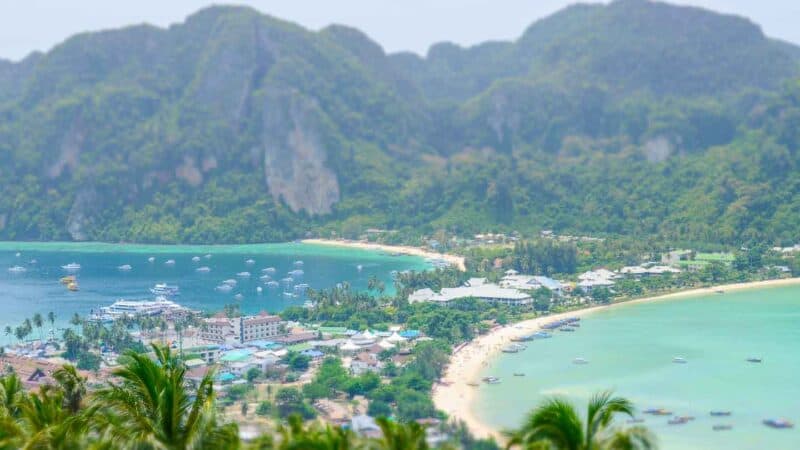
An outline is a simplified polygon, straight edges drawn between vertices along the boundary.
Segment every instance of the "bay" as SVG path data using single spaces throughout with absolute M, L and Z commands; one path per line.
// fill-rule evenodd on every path
M 429 266 L 423 259 L 413 256 L 393 256 L 380 252 L 331 246 L 296 243 L 218 246 L 170 245 L 143 245 L 88 243 L 36 243 L 0 242 L 0 326 L 16 326 L 37 312 L 46 317 L 50 310 L 56 314 L 56 329 L 65 326 L 73 314 L 87 315 L 94 309 L 108 305 L 119 299 L 153 299 L 149 289 L 156 283 L 176 284 L 180 287 L 181 295 L 173 299 L 184 306 L 205 311 L 219 311 L 227 304 L 238 303 L 244 313 L 278 312 L 289 306 L 301 306 L 304 301 L 303 297 L 289 298 L 283 295 L 284 288 L 271 289 L 260 279 L 262 268 L 275 267 L 275 281 L 291 276 L 287 272 L 297 269 L 295 262 L 302 261 L 302 276 L 294 276 L 294 283 L 305 283 L 315 290 L 329 288 L 347 281 L 354 289 L 365 290 L 369 279 L 373 275 L 385 283 L 387 293 L 393 292 L 391 271 L 422 270 Z M 75 273 L 80 287 L 78 292 L 69 292 L 58 280 L 69 273 L 60 267 L 73 262 L 80 264 L 82 269 Z M 237 279 L 235 290 L 223 293 L 214 288 L 227 279 Z M 12 273 L 7 270 L 15 265 L 26 268 L 25 273 Z M 0 335 L 0 343 L 12 342 L 13 336 Z M 132 266 L 130 271 L 122 271 L 117 268 L 126 264 Z M 237 273 L 246 272 L 252 275 L 248 278 L 237 277 Z M 206 273 L 196 271 L 202 265 L 211 269 Z M 234 298 L 235 294 L 242 294 L 241 301 Z M 170 259 L 175 261 L 174 265 L 164 264 Z M 246 264 L 250 258 L 254 264 Z
M 799 429 L 774 430 L 763 425 L 762 420 L 769 418 L 786 418 L 798 425 L 800 418 L 800 287 L 780 287 L 619 306 L 586 316 L 576 333 L 556 332 L 554 338 L 530 343 L 525 351 L 515 354 L 504 354 L 491 361 L 482 375 L 495 375 L 503 380 L 501 384 L 480 387 L 473 408 L 480 419 L 500 430 L 518 426 L 527 412 L 545 398 L 556 395 L 566 398 L 584 410 L 590 396 L 596 392 L 609 389 L 632 400 L 639 409 L 664 408 L 678 415 L 696 416 L 695 420 L 683 425 L 667 425 L 669 418 L 643 415 L 646 426 L 656 433 L 661 449 L 733 450 L 738 449 L 790 449 L 800 447 Z M 711 410 L 731 410 L 731 417 L 710 417 Z M 731 424 L 731 431 L 712 431 L 714 424 Z M 745 360 L 752 356 L 763 357 L 763 363 L 750 363 Z M 572 364 L 573 358 L 584 358 L 590 362 L 584 365 Z M 672 363 L 675 356 L 685 357 L 687 364 Z M 513 377 L 514 372 L 525 372 L 525 377 Z

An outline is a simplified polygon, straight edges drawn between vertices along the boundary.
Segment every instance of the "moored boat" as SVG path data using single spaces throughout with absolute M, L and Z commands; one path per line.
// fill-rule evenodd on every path
M 118 270 L 121 271 L 130 271 L 132 270 L 132 266 L 128 264 L 124 264 L 117 267 Z
M 712 428 L 713 431 L 723 431 L 730 430 L 733 428 L 732 425 L 722 424 L 716 424 L 718 425 L 713 425 Z
M 761 357 L 748 357 L 747 360 L 747 362 L 756 363 L 760 363 L 763 361 Z
M 171 297 L 175 296 L 180 295 L 180 291 L 178 285 L 169 285 L 165 283 L 156 283 L 150 290 L 151 293 L 157 296 Z
M 164 265 L 170 266 L 174 266 L 176 263 L 174 259 L 168 259 L 168 260 L 164 262 Z
M 773 418 L 771 419 L 767 419 L 762 421 L 763 424 L 769 427 L 779 429 L 786 429 L 793 428 L 794 424 L 786 419 L 777 419 Z
M 710 414 L 712 416 L 718 417 L 725 416 L 731 416 L 733 412 L 729 411 L 725 411 L 715 410 L 716 411 L 711 411 Z
M 677 356 L 675 357 L 673 357 L 672 362 L 674 363 L 681 364 L 685 364 L 688 362 L 685 358 Z
M 196 272 L 205 273 L 207 273 L 211 271 L 211 269 L 207 266 L 203 266 L 196 269 L 195 268 Z
M 10 268 L 7 270 L 11 273 L 23 273 L 27 271 L 27 269 L 21 266 L 14 266 Z
M 61 268 L 67 271 L 77 271 L 81 269 L 81 265 L 77 263 L 73 262 L 68 264 L 61 266 Z
M 588 364 L 590 362 L 584 358 L 579 357 L 572 360 L 573 364 L 582 365 Z

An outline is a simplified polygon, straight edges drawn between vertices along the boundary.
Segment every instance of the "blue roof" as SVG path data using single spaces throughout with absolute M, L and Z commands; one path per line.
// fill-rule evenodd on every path
M 409 338 L 413 339 L 419 337 L 421 331 L 417 330 L 405 330 L 398 333 L 401 337 Z
M 307 349 L 309 350 L 304 350 L 300 352 L 303 355 L 310 356 L 308 357 L 316 358 L 324 356 L 324 353 L 320 351 L 311 349 Z
M 218 380 L 223 382 L 227 382 L 235 380 L 237 377 L 234 375 L 228 372 L 222 372 L 224 373 L 220 373 L 217 377 Z
M 534 276 L 533 279 L 542 286 L 551 290 L 555 290 L 562 289 L 563 285 L 558 281 L 548 277 L 544 276 Z

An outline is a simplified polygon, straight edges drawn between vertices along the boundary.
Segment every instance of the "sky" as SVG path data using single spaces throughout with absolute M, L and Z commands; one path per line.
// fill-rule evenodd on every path
M 247 4 L 264 13 L 295 22 L 312 29 L 319 29 L 331 23 L 350 25 L 365 32 L 390 52 L 408 51 L 424 54 L 432 43 L 447 41 L 468 45 L 490 40 L 508 40 L 516 38 L 533 22 L 562 8 L 576 0 L 238 0 L 237 4 Z M 18 60 L 35 50 L 46 51 L 73 34 L 144 23 L 163 26 L 182 21 L 186 16 L 214 2 L 203 0 L 0 0 L 0 58 Z M 800 0 L 674 0 L 673 3 L 697 5 L 718 11 L 746 16 L 760 25 L 768 36 L 800 44 Z

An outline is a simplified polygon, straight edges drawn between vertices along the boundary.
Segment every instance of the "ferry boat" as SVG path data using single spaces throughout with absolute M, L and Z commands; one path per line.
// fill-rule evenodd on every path
M 130 271 L 132 270 L 132 266 L 128 264 L 124 264 L 117 267 L 118 270 L 123 271 Z
M 23 273 L 27 271 L 27 269 L 21 266 L 14 266 L 8 269 L 8 271 L 12 273 Z
M 794 424 L 786 419 L 765 419 L 762 423 L 767 426 L 772 428 L 781 429 L 786 429 L 793 428 Z
M 77 263 L 73 262 L 68 264 L 61 266 L 61 268 L 67 271 L 77 271 L 81 269 L 81 265 Z
M 165 283 L 156 283 L 150 290 L 151 293 L 157 296 L 171 297 L 180 295 L 179 288 L 177 285 L 169 285 Z
M 114 320 L 124 317 L 133 317 L 141 315 L 148 316 L 181 312 L 187 311 L 184 307 L 163 297 L 158 297 L 154 300 L 118 300 L 111 305 L 106 307 L 101 307 L 99 311 L 90 315 L 90 320 L 101 321 L 110 318 Z

